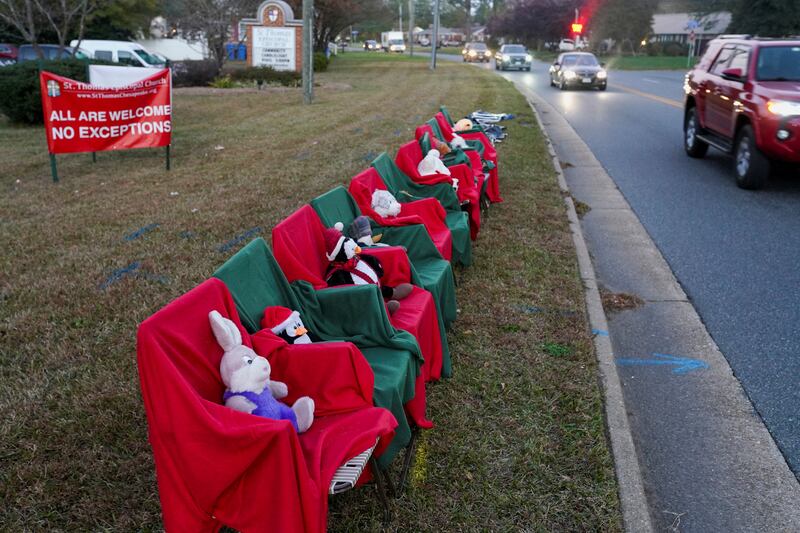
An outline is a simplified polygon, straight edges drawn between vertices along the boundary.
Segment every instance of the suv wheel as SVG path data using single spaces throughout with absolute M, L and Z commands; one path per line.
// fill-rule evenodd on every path
M 710 145 L 696 138 L 700 128 L 696 107 L 691 107 L 686 114 L 684 124 L 684 145 L 687 155 L 694 158 L 701 158 L 705 156 Z
M 741 129 L 737 137 L 734 154 L 735 158 L 735 171 L 737 184 L 740 188 L 754 190 L 762 188 L 765 184 L 769 175 L 770 169 L 770 162 L 760 151 L 756 145 L 753 131 L 751 125 L 745 125 Z

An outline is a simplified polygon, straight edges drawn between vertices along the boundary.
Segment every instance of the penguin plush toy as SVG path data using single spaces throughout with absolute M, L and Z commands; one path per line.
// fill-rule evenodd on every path
M 319 341 L 320 339 L 305 327 L 300 317 L 299 312 L 280 306 L 272 306 L 266 308 L 261 323 L 262 328 L 268 328 L 275 334 L 290 344 L 306 344 Z
M 325 230 L 326 257 L 330 263 L 326 273 L 326 281 L 329 286 L 374 284 L 378 285 L 385 300 L 390 314 L 396 312 L 400 307 L 400 301 L 409 295 L 413 289 L 413 285 L 404 282 L 396 287 L 391 287 L 381 284 L 380 279 L 384 273 L 381 263 L 377 258 L 367 255 L 361 255 L 361 249 L 356 241 L 342 234 L 343 224 L 337 223 L 334 228 L 329 228 Z

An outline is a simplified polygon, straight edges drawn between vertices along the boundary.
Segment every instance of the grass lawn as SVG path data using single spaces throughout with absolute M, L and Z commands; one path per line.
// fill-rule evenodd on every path
M 318 194 L 347 181 L 384 149 L 393 153 L 442 102 L 461 115 L 478 107 L 516 113 L 507 142 L 500 145 L 501 189 L 507 202 L 493 207 L 476 246 L 474 266 L 459 274 L 459 318 L 450 334 L 455 377 L 429 387 L 429 413 L 438 427 L 422 435 L 407 492 L 395 502 L 391 531 L 615 531 L 622 528 L 615 479 L 604 430 L 601 395 L 572 243 L 562 201 L 541 134 L 525 101 L 508 82 L 482 70 L 444 63 L 432 74 L 425 63 L 365 54 L 344 54 L 321 76 L 315 106 L 302 106 L 300 89 L 253 92 L 174 91 L 173 170 L 163 171 L 163 154 L 153 150 L 99 154 L 96 165 L 87 154 L 59 157 L 60 184 L 51 183 L 43 129 L 11 126 L 0 118 L 0 247 L 0 500 L 0 522 L 6 530 L 161 530 L 160 508 L 135 362 L 135 331 L 141 320 L 206 278 L 237 249 L 222 246 L 244 233 L 269 236 L 272 225 Z M 379 530 L 381 512 L 370 488 L 331 498 L 330 529 L 335 532 Z M 141 267 L 131 275 L 112 275 L 137 261 Z

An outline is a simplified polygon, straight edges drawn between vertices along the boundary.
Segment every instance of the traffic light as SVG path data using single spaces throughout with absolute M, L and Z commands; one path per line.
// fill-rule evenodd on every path
M 576 34 L 581 34 L 583 30 L 583 24 L 581 23 L 572 23 L 571 28 L 572 28 L 572 32 Z

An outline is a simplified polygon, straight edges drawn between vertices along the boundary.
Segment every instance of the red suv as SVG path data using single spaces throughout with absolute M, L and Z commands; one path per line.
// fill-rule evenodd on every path
M 700 61 L 686 76 L 685 85 L 684 145 L 688 156 L 697 158 L 704 157 L 710 145 L 734 156 L 737 186 L 747 189 L 757 189 L 765 185 L 773 161 L 787 162 L 796 166 L 800 165 L 800 40 L 768 39 L 745 36 L 724 36 L 710 42 L 707 50 Z

